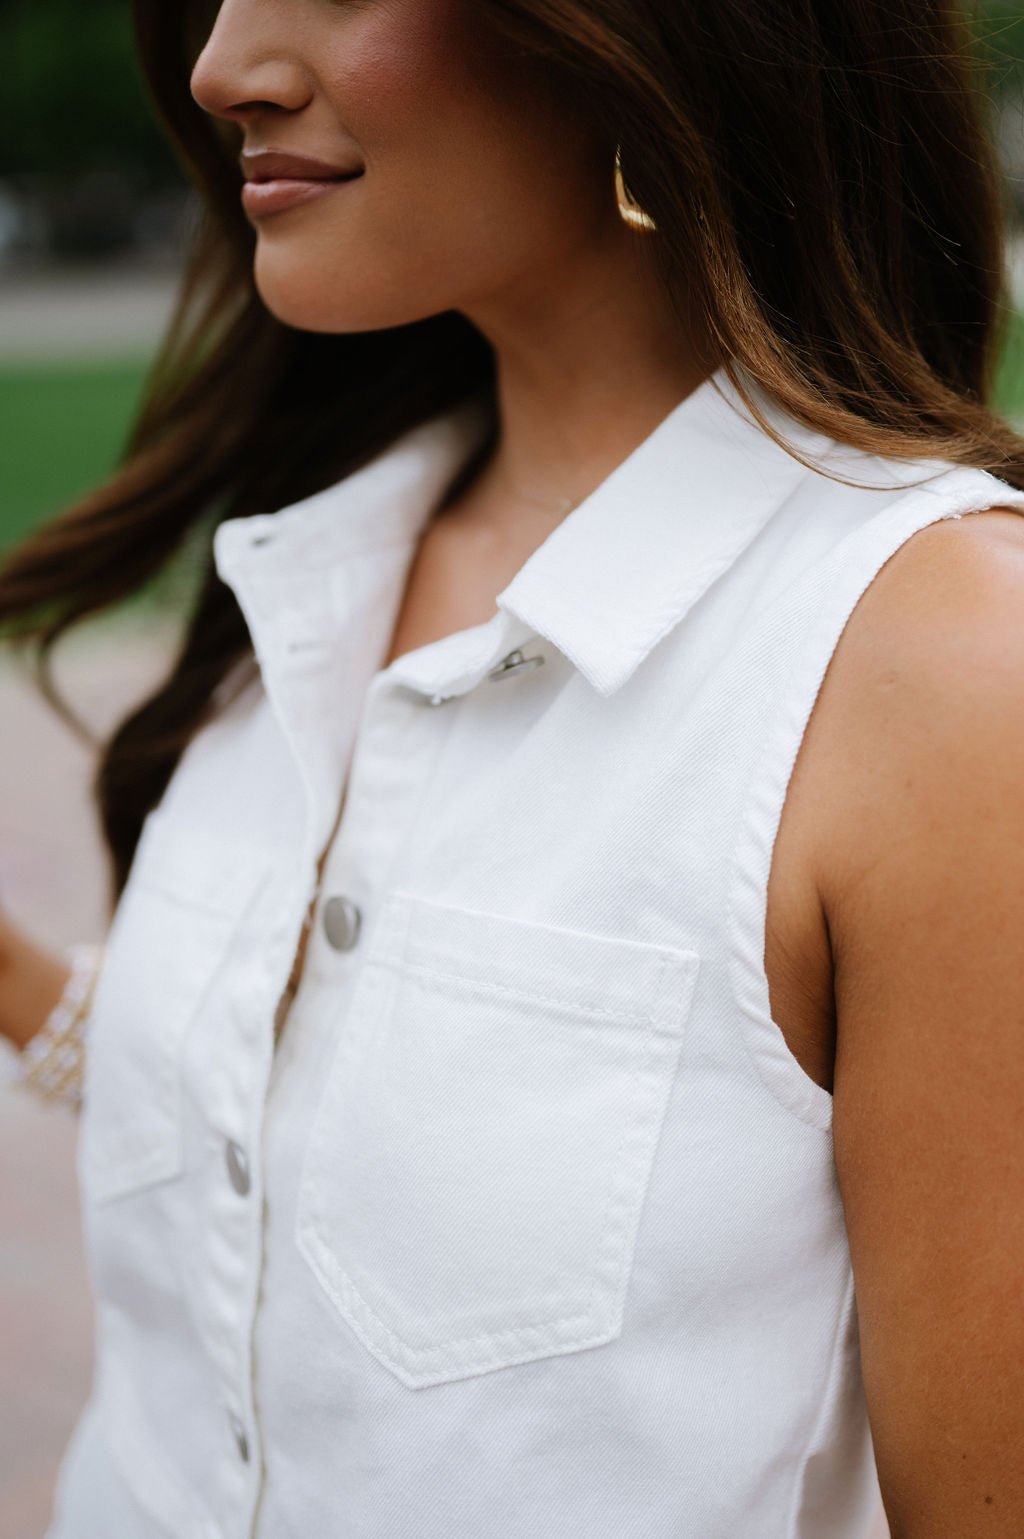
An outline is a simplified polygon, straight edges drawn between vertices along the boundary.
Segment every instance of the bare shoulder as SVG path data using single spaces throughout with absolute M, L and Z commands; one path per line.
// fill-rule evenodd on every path
M 1024 1277 L 1024 913 L 1024 516 L 994 509 L 927 527 L 904 544 L 865 591 L 835 651 L 802 750 L 804 833 L 832 948 L 836 1026 L 834 1125 L 836 1163 L 856 1281 L 864 1379 L 882 1490 L 895 1532 L 943 1537 L 982 1531 L 999 1536 L 1024 1533 L 1024 1313 L 1011 1306 Z
M 1024 653 L 1024 629 L 1020 625 L 1024 600 L 1024 514 L 1002 509 L 993 509 L 931 524 L 911 537 L 886 563 L 862 597 L 837 648 L 833 674 L 842 673 L 844 683 L 873 683 L 879 671 L 908 670 L 908 676 L 922 683 L 935 671 L 953 694 L 979 662 L 1011 664 L 1017 638 Z
M 883 567 L 860 600 L 836 648 L 810 722 L 798 769 L 817 794 L 811 799 L 821 814 L 817 835 L 805 835 L 817 852 L 816 866 L 823 899 L 834 908 L 859 869 L 874 858 L 872 836 L 905 827 L 908 814 L 925 814 L 928 796 L 956 804 L 961 827 L 984 812 L 984 787 L 994 790 L 1001 771 L 1024 771 L 1024 514 L 994 509 L 932 524 L 911 537 Z
M 1019 604 L 1024 584 L 1024 514 L 1010 509 L 993 508 L 961 517 L 943 519 L 916 532 L 888 561 L 865 593 L 840 644 L 850 653 L 856 645 L 860 657 L 866 661 L 873 641 L 883 648 L 895 642 L 902 651 L 913 648 L 915 639 L 924 645 L 919 657 L 924 661 L 933 646 L 972 640 L 984 644 L 987 638 L 1000 639 L 993 627 L 999 615 L 992 607 Z

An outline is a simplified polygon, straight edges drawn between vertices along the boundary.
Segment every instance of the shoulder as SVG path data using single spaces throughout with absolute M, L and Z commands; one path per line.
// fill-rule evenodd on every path
M 944 518 L 919 530 L 903 543 L 882 567 L 858 606 L 837 649 L 837 666 L 866 668 L 886 654 L 919 670 L 932 662 L 949 664 L 953 654 L 976 648 L 1004 646 L 1014 638 L 1001 626 L 1019 614 L 1024 594 L 1024 512 L 994 507 L 959 517 Z
M 855 607 L 832 656 L 801 753 L 804 775 L 809 771 L 828 783 L 829 830 L 819 843 L 821 887 L 832 890 L 869 858 L 871 836 L 919 822 L 932 806 L 957 805 L 959 824 L 983 813 L 981 788 L 995 789 L 997 764 L 1024 775 L 1024 514 L 995 508 L 930 525 L 910 537 L 882 567 Z

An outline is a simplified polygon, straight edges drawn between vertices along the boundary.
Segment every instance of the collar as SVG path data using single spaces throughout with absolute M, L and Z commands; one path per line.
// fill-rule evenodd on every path
M 773 440 L 750 414 L 721 368 L 674 408 L 651 433 L 550 535 L 498 597 L 498 606 L 553 642 L 602 695 L 610 695 L 628 680 L 655 645 L 677 625 L 713 583 L 734 562 L 812 469 Z M 804 459 L 818 457 L 831 446 L 831 440 L 804 428 L 751 386 L 760 412 Z
M 493 620 L 400 657 L 388 670 L 394 681 L 445 698 L 474 686 L 502 651 L 532 635 L 544 637 L 563 653 L 602 696 L 615 692 L 751 542 L 811 470 L 756 423 L 721 368 L 675 407 L 624 461 L 552 531 L 498 596 Z M 475 399 L 404 434 L 375 459 L 337 484 L 280 512 L 225 521 L 215 533 L 215 558 L 222 580 L 251 596 L 246 608 L 266 614 L 317 610 L 313 594 L 355 555 L 393 545 L 410 550 L 455 474 L 479 442 L 488 418 L 483 403 Z M 813 460 L 832 447 L 830 440 L 799 425 L 751 386 L 759 410 L 801 458 Z

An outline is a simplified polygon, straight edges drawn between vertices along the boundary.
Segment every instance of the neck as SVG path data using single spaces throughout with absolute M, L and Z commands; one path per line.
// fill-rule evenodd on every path
M 481 473 L 473 492 L 496 523 L 548 517 L 553 524 L 596 488 L 713 369 L 704 340 L 677 315 L 654 274 L 647 243 L 658 237 L 630 229 L 622 225 L 603 244 L 588 246 L 585 261 L 566 265 L 562 273 L 538 272 L 517 291 L 466 313 L 495 349 L 499 432 L 496 449 Z

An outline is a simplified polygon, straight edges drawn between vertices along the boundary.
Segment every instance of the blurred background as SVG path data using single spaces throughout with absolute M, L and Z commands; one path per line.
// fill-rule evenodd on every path
M 152 118 L 134 60 L 128 0 L 0 0 L 0 543 L 0 552 L 97 482 L 115 464 L 169 309 L 194 213 L 186 185 Z M 75 1121 L 69 1113 L 39 1108 L 5 1081 L 0 1054 L 0 1539 L 40 1539 L 48 1520 L 57 1463 L 88 1387 L 91 1364 L 91 1304 L 82 1256 L 74 1174 Z M 88 794 L 94 754 L 38 698 L 18 661 L 0 653 L 0 903 L 42 940 L 57 947 L 102 937 L 106 921 L 106 871 Z M 978 23 L 983 85 L 1006 182 L 1011 311 L 999 377 L 999 402 L 1006 415 L 1024 421 L 1024 0 L 982 0 Z M 173 605 L 154 597 L 83 631 L 58 653 L 56 674 L 100 737 L 158 675 L 176 637 Z
M 0 0 L 0 552 L 98 481 L 115 464 L 154 348 L 169 311 L 191 220 L 188 189 L 153 119 L 135 63 L 128 0 Z M 75 1118 L 63 1110 L 43 1109 L 6 1083 L 0 1050 L 0 1539 L 40 1539 L 49 1520 L 57 1464 L 90 1384 L 93 1311 L 82 1254 L 75 1176 Z M 101 937 L 106 923 L 106 869 L 88 795 L 94 755 L 42 704 L 18 663 L 0 652 L 0 903 L 41 940 L 57 947 Z M 101 735 L 157 674 L 174 641 L 173 614 L 150 602 L 85 632 L 58 657 L 57 675 Z

